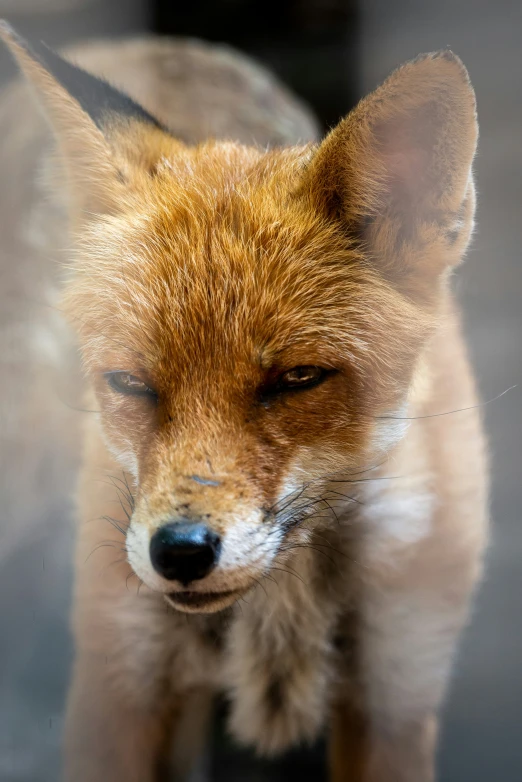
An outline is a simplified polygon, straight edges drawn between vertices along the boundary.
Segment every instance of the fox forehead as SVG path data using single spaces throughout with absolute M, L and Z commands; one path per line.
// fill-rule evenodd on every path
M 200 365 L 214 351 L 237 362 L 246 356 L 267 367 L 276 361 L 284 365 L 290 349 L 293 362 L 338 361 L 337 351 L 353 349 L 348 337 L 355 339 L 354 321 L 367 320 L 360 311 L 369 305 L 371 282 L 376 279 L 334 225 L 318 218 L 295 190 L 307 160 L 307 149 L 295 149 L 266 153 L 230 144 L 213 143 L 163 159 L 118 217 L 103 217 L 88 229 L 75 264 L 75 272 L 66 292 L 66 305 L 76 318 L 86 343 L 87 361 L 92 347 L 98 355 L 106 335 L 105 350 L 119 353 L 126 348 L 154 369 L 166 362 L 171 366 L 182 365 L 196 357 Z M 113 335 L 120 330 L 117 346 Z

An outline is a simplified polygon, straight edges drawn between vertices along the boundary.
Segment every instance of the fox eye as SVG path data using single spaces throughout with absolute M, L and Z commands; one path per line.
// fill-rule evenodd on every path
M 279 390 L 304 389 L 313 387 L 319 384 L 327 375 L 328 371 L 320 367 L 314 366 L 297 366 L 283 373 L 279 378 L 277 383 Z
M 106 372 L 104 375 L 112 389 L 121 394 L 137 396 L 144 396 L 156 398 L 156 392 L 145 383 L 137 377 L 124 371 Z

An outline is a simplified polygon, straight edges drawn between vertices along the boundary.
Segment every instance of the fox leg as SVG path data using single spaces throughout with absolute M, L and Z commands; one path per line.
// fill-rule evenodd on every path
M 164 610 L 157 595 L 137 595 L 137 587 L 116 544 L 110 546 L 106 534 L 95 543 L 80 540 L 73 621 L 75 637 L 76 657 L 69 694 L 65 731 L 65 782 L 97 782 L 105 779 L 114 782 L 155 782 L 164 777 L 163 770 L 167 768 L 170 740 L 182 710 L 183 702 L 170 691 L 170 659 Z M 129 591 L 124 587 L 128 580 Z
M 188 693 L 169 703 L 157 703 L 154 708 L 131 705 L 111 692 L 111 685 L 99 673 L 105 664 L 103 659 L 78 658 L 73 685 L 70 694 L 66 729 L 65 782 L 96 782 L 107 779 L 111 782 L 162 782 L 167 779 L 177 782 L 187 782 L 194 769 L 200 770 L 208 723 L 210 693 Z
M 70 694 L 66 726 L 65 775 L 66 782 L 94 782 L 105 779 L 115 782 L 156 782 L 165 768 L 169 742 L 177 715 L 175 709 L 159 703 L 155 709 L 130 704 L 113 692 L 112 684 L 104 676 L 105 661 L 103 657 L 80 655 L 76 662 L 74 680 Z
M 330 727 L 330 750 L 329 757 L 331 782 L 433 782 L 434 775 L 437 723 L 435 715 L 427 715 L 395 731 L 373 731 L 364 716 L 348 701 L 334 707 Z
M 168 765 L 170 774 L 167 778 L 171 782 L 201 782 L 208 779 L 208 768 L 209 756 L 207 750 L 207 742 L 210 731 L 210 726 L 213 709 L 214 694 L 211 689 L 201 688 L 187 693 L 180 704 L 182 707 L 175 724 Z
M 359 621 L 352 650 L 353 656 L 346 667 L 347 685 L 346 690 L 339 689 L 332 710 L 330 725 L 330 778 L 332 782 L 434 782 L 437 727 L 437 714 L 449 675 L 452 655 L 457 635 L 454 612 L 440 605 L 440 612 L 424 598 L 417 603 L 411 594 L 396 595 L 380 592 L 373 595 L 365 620 Z
M 197 763 L 203 757 L 213 694 L 205 688 L 171 692 L 169 659 L 155 643 L 148 643 L 132 656 L 132 645 L 139 646 L 140 636 L 147 641 L 148 627 L 136 625 L 111 645 L 106 626 L 90 625 L 89 632 L 91 639 L 88 643 L 81 633 L 77 635 L 78 651 L 69 695 L 65 736 L 65 782 L 98 782 L 105 779 L 111 782 L 158 782 L 169 779 L 181 782 L 187 779 Z M 96 640 L 104 639 L 100 646 Z
M 397 566 L 366 573 L 359 597 L 355 625 L 350 629 L 348 650 L 340 666 L 347 689 L 338 686 L 332 714 L 330 756 L 332 782 L 434 782 L 437 732 L 437 717 L 446 689 L 459 636 L 468 615 L 469 601 L 478 572 L 477 559 L 472 554 L 452 563 L 450 554 L 430 559 L 413 555 Z
M 73 616 L 76 656 L 66 715 L 64 756 L 66 782 L 154 782 L 167 778 L 173 767 L 179 769 L 179 780 L 191 764 L 192 755 L 200 752 L 202 743 L 194 739 L 197 728 L 204 728 L 201 715 L 208 710 L 194 688 L 173 691 L 173 661 L 176 656 L 174 617 L 161 596 L 141 588 L 127 561 L 125 531 L 132 502 L 130 483 L 94 437 L 88 441 L 87 464 L 79 494 L 80 520 L 77 547 Z M 194 704 L 199 720 L 189 719 L 191 739 L 187 740 L 187 720 Z M 180 749 L 175 748 L 177 732 L 180 736 Z

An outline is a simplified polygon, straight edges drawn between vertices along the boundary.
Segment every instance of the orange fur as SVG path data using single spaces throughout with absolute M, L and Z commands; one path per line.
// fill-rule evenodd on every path
M 72 198 L 71 217 L 76 243 L 63 293 L 64 311 L 77 336 L 89 383 L 88 404 L 99 405 L 101 421 L 89 421 L 79 499 L 80 517 L 75 619 L 78 657 L 69 713 L 69 779 L 90 782 L 96 778 L 150 780 L 164 727 L 194 688 L 229 690 L 233 703 L 231 726 L 238 737 L 269 753 L 314 736 L 329 712 L 334 711 L 333 778 L 377 782 L 427 782 L 433 778 L 433 730 L 455 645 L 479 571 L 486 530 L 487 475 L 479 416 L 428 418 L 476 401 L 449 284 L 450 273 L 463 254 L 472 229 L 474 195 L 471 168 L 477 137 L 474 96 L 464 67 L 451 52 L 428 55 L 400 68 L 319 144 L 268 150 L 215 139 L 191 146 L 141 119 L 108 114 L 101 130 L 38 58 L 5 27 L 3 36 L 36 89 L 59 141 Z M 148 539 L 166 520 L 179 517 L 205 521 L 223 538 L 224 560 L 194 590 L 217 595 L 193 628 L 164 613 L 163 594 L 178 611 L 175 587 L 155 575 L 147 561 Z M 105 522 L 85 520 L 109 515 L 115 487 L 92 487 L 92 476 L 116 472 L 118 460 L 131 473 L 132 517 L 115 516 L 127 530 L 128 561 L 98 579 L 83 555 L 108 537 Z M 287 369 L 311 365 L 334 371 L 317 388 L 285 394 L 265 394 Z M 104 745 L 104 727 L 121 709 L 133 714 L 129 731 L 148 746 L 131 763 L 112 732 Z M 106 383 L 105 372 L 127 371 L 155 390 L 155 399 L 119 395 Z M 221 609 L 232 625 L 221 650 L 210 652 L 202 639 Z M 124 589 L 134 571 L 145 583 L 144 603 Z M 286 564 L 279 593 L 267 582 L 265 596 L 255 586 Z M 299 524 L 274 512 L 291 499 Z M 98 700 L 107 687 L 107 709 L 95 710 L 89 681 Z M 194 486 L 193 475 L 210 477 L 218 485 Z M 299 587 L 287 577 L 293 568 L 307 582 Z M 104 653 L 120 662 L 100 671 Z M 407 429 L 403 417 L 427 416 Z M 241 615 L 232 604 L 249 594 Z M 85 729 L 85 719 L 99 720 L 95 731 Z M 343 744 L 343 730 L 358 734 Z M 340 653 L 348 641 L 357 652 Z

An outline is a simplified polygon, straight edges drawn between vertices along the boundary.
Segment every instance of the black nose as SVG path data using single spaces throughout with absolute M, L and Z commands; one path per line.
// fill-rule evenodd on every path
M 169 580 L 177 580 L 186 585 L 193 581 L 204 578 L 213 568 L 218 561 L 220 550 L 220 536 L 202 523 L 180 521 L 167 524 L 158 529 L 152 537 L 150 544 L 150 556 L 153 567 L 160 575 Z

